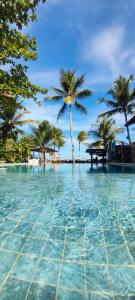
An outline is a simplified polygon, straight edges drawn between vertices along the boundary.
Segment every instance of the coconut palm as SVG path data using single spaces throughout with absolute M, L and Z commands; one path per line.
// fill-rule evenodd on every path
M 23 101 L 19 102 L 15 99 L 12 99 L 12 102 L 8 103 L 5 106 L 3 103 L 3 105 L 0 112 L 0 130 L 2 139 L 5 144 L 8 138 L 12 138 L 16 139 L 19 133 L 22 134 L 23 132 L 23 130 L 19 127 L 21 127 L 26 124 L 30 124 L 36 122 L 33 120 L 29 119 L 25 120 L 23 119 L 26 115 L 30 113 L 23 105 Z
M 88 138 L 88 132 L 84 131 L 80 131 L 80 132 L 77 137 L 77 139 L 79 143 L 79 160 L 80 158 L 80 151 L 81 143 L 85 142 Z
M 51 135 L 53 145 L 54 147 L 54 151 L 57 146 L 58 149 L 60 144 L 61 146 L 63 143 L 63 146 L 65 142 L 64 141 L 64 136 L 63 131 L 59 128 L 54 127 L 56 126 L 52 126 Z
M 116 127 L 116 125 L 115 120 L 106 116 L 104 117 L 102 117 L 98 118 L 97 122 L 93 125 L 93 130 L 90 130 L 89 132 L 89 136 L 91 136 L 92 135 L 96 141 L 92 143 L 91 144 L 92 147 L 101 147 L 105 149 L 107 149 L 108 146 L 110 142 L 115 141 L 116 141 L 117 135 L 123 132 L 123 128 Z
M 121 76 L 114 82 L 114 84 L 113 88 L 109 89 L 107 94 L 112 96 L 112 100 L 105 99 L 103 98 L 98 101 L 101 103 L 106 103 L 108 107 L 112 108 L 110 110 L 106 112 L 101 114 L 100 116 L 106 116 L 104 115 L 111 116 L 117 113 L 123 113 L 125 118 L 125 122 L 127 123 L 128 117 L 129 114 L 133 114 L 135 110 L 135 89 L 130 89 L 130 86 L 132 82 L 134 79 L 132 75 L 131 74 L 128 78 Z M 131 144 L 131 140 L 130 135 L 129 128 L 127 125 L 127 136 L 130 146 Z
M 50 124 L 47 120 L 46 120 L 41 123 L 40 123 L 38 127 L 32 127 L 32 136 L 36 146 L 39 146 L 42 157 L 41 160 L 45 162 L 46 160 L 46 154 L 44 150 L 44 147 L 46 147 L 52 142 L 52 138 L 51 133 L 52 128 Z
M 70 134 L 72 149 L 72 158 L 74 163 L 75 161 L 75 154 L 73 137 L 72 110 L 73 106 L 82 113 L 86 114 L 87 112 L 86 108 L 81 104 L 77 100 L 84 99 L 89 97 L 93 94 L 92 93 L 89 89 L 85 89 L 81 90 L 81 89 L 85 82 L 85 75 L 83 75 L 79 77 L 76 76 L 76 72 L 74 71 L 65 71 L 62 69 L 60 73 L 60 88 L 53 88 L 53 89 L 56 94 L 56 96 L 52 96 L 47 98 L 47 99 L 58 102 L 62 100 L 63 100 L 63 104 L 58 114 L 58 120 L 64 114 L 67 109 L 69 110 L 70 128 Z

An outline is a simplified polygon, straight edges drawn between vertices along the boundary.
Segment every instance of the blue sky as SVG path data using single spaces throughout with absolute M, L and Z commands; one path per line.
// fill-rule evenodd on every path
M 88 115 L 84 116 L 77 112 L 74 112 L 73 119 L 73 123 L 75 134 L 76 157 L 78 157 L 78 148 L 76 136 L 80 130 L 89 130 L 95 121 L 98 114 L 106 109 L 103 105 L 97 104 L 97 99 L 102 96 L 105 96 L 106 90 L 111 86 L 114 79 L 121 74 L 126 75 L 134 73 L 135 65 L 135 24 L 134 20 L 135 12 L 135 0 L 68 0 L 48 0 L 47 5 L 40 5 L 38 9 L 38 15 L 39 19 L 37 23 L 30 24 L 29 28 L 24 28 L 24 31 L 37 38 L 38 50 L 38 59 L 28 63 L 29 69 L 28 73 L 32 82 L 49 89 L 49 94 L 53 93 L 50 87 L 59 85 L 59 71 L 61 67 L 68 69 L 76 69 L 78 74 L 86 73 L 86 87 L 90 88 L 94 93 L 90 99 L 83 101 L 88 110 Z M 66 145 L 61 152 L 62 157 L 70 157 L 71 152 L 69 136 L 69 129 L 68 112 L 57 124 L 56 120 L 60 105 L 56 104 L 45 104 L 41 107 L 37 107 L 33 102 L 29 102 L 28 107 L 31 112 L 31 117 L 40 120 L 47 119 L 53 124 L 63 129 L 66 136 Z M 119 125 L 124 124 L 122 116 L 117 115 L 116 120 Z M 85 149 L 83 146 L 82 153 L 82 157 L 88 157 L 85 153 Z M 91 136 L 90 141 L 93 141 Z

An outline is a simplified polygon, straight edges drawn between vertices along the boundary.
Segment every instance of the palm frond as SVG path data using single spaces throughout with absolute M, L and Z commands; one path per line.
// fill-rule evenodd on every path
M 59 120 L 61 116 L 65 113 L 67 107 L 66 103 L 64 103 L 59 112 L 57 118 L 57 122 Z
M 79 99 L 84 99 L 91 96 L 93 93 L 91 90 L 85 89 L 77 93 L 76 98 Z
M 53 89 L 57 94 L 57 95 L 62 97 L 66 97 L 66 94 L 62 89 L 53 87 Z
M 97 140 L 99 141 L 96 141 L 90 144 L 91 147 L 97 147 L 98 148 L 103 146 L 103 144 L 101 140 Z
M 87 114 L 87 111 L 85 107 L 81 104 L 76 101 L 75 103 L 75 107 L 78 108 L 76 109 L 85 114 Z
M 14 122 L 15 125 L 17 125 L 21 126 L 27 124 L 32 124 L 36 123 L 36 121 L 31 119 L 27 120 L 22 120 L 18 121 L 20 120 Z
M 103 117 L 108 116 L 109 117 L 119 112 L 121 112 L 121 109 L 119 108 L 115 109 L 114 109 L 103 113 L 99 115 L 99 117 Z
M 85 74 L 84 74 L 81 76 L 76 78 L 76 83 L 75 81 L 73 92 L 76 92 L 77 90 L 78 89 L 84 84 L 85 80 Z
M 50 100 L 54 101 L 58 101 L 63 99 L 63 96 L 57 95 L 55 96 L 49 96 L 44 99 L 44 101 Z

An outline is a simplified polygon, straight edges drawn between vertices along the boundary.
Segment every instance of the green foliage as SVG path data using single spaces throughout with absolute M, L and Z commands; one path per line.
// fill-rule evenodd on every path
M 51 143 L 52 139 L 51 134 L 51 127 L 50 123 L 46 120 L 41 123 L 40 123 L 38 127 L 33 127 L 32 130 L 32 135 L 34 142 L 35 140 L 35 145 L 40 147 L 41 149 L 41 151 L 43 147 L 49 145 L 47 144 Z
M 67 108 L 72 106 L 73 105 L 74 105 L 76 109 L 85 114 L 87 112 L 85 107 L 76 100 L 79 99 L 84 99 L 89 97 L 92 95 L 92 91 L 91 91 L 87 89 L 81 90 L 81 89 L 85 82 L 85 75 L 83 75 L 79 77 L 76 76 L 76 72 L 74 71 L 66 71 L 62 69 L 61 68 L 60 75 L 60 88 L 53 88 L 53 89 L 57 95 L 55 96 L 51 96 L 46 98 L 46 100 L 54 101 L 58 102 L 62 100 L 64 101 L 64 102 L 58 114 L 58 119 L 64 114 Z
M 6 139 L 12 138 L 15 140 L 17 139 L 18 135 L 18 134 L 22 134 L 23 132 L 21 129 L 21 127 L 25 124 L 29 124 L 34 122 L 34 121 L 30 119 L 24 120 L 25 115 L 29 113 L 23 105 L 23 101 L 18 101 L 15 98 L 11 100 L 6 102 L 1 103 L 0 116 L 0 134 L 2 139 L 4 143 L 8 140 Z
M 27 67 L 20 64 L 13 67 L 11 67 L 10 71 L 6 72 L 7 71 L 0 70 L 0 108 L 2 103 L 7 100 L 8 101 L 10 97 L 11 99 L 11 101 L 14 97 L 21 96 L 26 99 L 33 98 L 36 102 L 37 98 L 37 93 L 39 93 L 39 92 L 44 94 L 48 91 L 45 89 L 43 89 L 35 85 L 30 82 L 27 75 L 26 76 Z
M 31 148 L 35 146 L 34 142 L 32 138 L 26 135 L 24 136 L 18 140 L 17 141 L 12 138 L 8 139 L 7 140 L 4 144 L 2 140 L 0 140 L 0 159 L 9 163 L 22 162 L 27 162 L 29 158 L 31 155 Z
M 1 47 L 1 51 L 0 60 L 3 65 L 10 62 L 15 58 L 19 58 L 23 57 L 26 60 L 30 59 L 34 59 L 37 57 L 36 50 L 37 49 L 36 44 L 36 40 L 21 32 L 24 26 L 28 26 L 30 22 L 37 20 L 36 10 L 39 3 L 44 3 L 46 0 L 23 0 L 25 1 L 19 0 L 0 0 L 0 33 Z
M 54 150 L 55 148 L 56 147 L 59 149 L 65 145 L 65 137 L 62 130 L 53 126 L 52 125 L 51 135 L 52 143 L 54 146 Z
M 37 57 L 37 50 L 36 39 L 28 35 L 23 33 L 24 26 L 28 26 L 30 22 L 32 22 L 37 19 L 36 12 L 37 7 L 39 3 L 44 3 L 45 0 L 9 0 L 0 0 L 0 41 L 1 45 L 0 50 L 0 64 L 2 65 L 9 64 L 9 71 L 3 71 L 3 69 L 0 69 L 0 106 L 7 96 L 13 97 L 20 96 L 27 99 L 32 98 L 37 101 L 37 94 L 40 93 L 46 94 L 47 90 L 39 87 L 31 83 L 26 72 L 28 67 L 16 63 L 16 59 L 21 59 L 28 60 L 30 59 L 35 60 Z
M 81 143 L 87 140 L 88 138 L 88 132 L 86 131 L 80 131 L 77 137 L 77 139 L 79 142 L 80 143 Z
M 112 101 L 111 99 L 106 99 L 102 98 L 98 101 L 101 103 L 105 103 L 111 109 L 106 112 L 101 114 L 100 116 L 111 116 L 116 114 L 117 113 L 123 113 L 125 118 L 125 123 L 127 123 L 127 117 L 130 113 L 131 114 L 135 113 L 135 88 L 131 89 L 130 86 L 134 79 L 132 75 L 131 74 L 128 78 L 121 76 L 114 82 L 113 88 L 109 89 L 107 94 L 111 96 L 112 97 Z M 129 141 L 130 145 L 131 143 L 131 141 L 130 134 L 128 126 L 127 127 L 127 137 Z
M 105 149 L 107 148 L 109 143 L 116 140 L 118 134 L 122 133 L 123 131 L 123 129 L 118 127 L 116 127 L 115 120 L 111 119 L 113 118 L 105 117 L 99 117 L 97 121 L 93 126 L 94 129 L 89 131 L 89 136 L 91 136 L 92 135 L 96 141 L 91 144 L 91 146 L 96 147 L 104 147 Z

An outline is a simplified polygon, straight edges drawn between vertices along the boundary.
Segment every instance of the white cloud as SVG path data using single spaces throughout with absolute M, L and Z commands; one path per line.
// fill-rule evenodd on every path
M 103 68 L 102 72 L 109 70 L 115 77 L 121 73 L 126 72 L 129 66 L 128 62 L 132 61 L 132 59 L 134 55 L 134 49 L 128 48 L 125 43 L 125 30 L 124 25 L 115 25 L 101 31 L 95 36 L 94 36 L 92 40 L 88 39 L 87 40 L 85 44 L 85 50 L 83 54 L 86 61 L 89 61 L 94 63 L 95 65 Z M 126 69 L 125 71 L 125 67 L 126 65 Z

